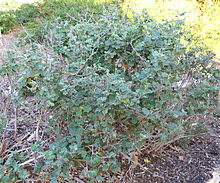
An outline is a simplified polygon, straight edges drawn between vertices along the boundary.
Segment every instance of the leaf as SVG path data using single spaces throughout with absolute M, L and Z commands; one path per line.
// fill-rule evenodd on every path
M 101 157 L 107 155 L 105 153 L 101 152 L 99 152 L 98 155 L 101 156 Z
M 157 47 L 161 47 L 164 46 L 164 41 L 158 40 L 157 42 L 156 40 L 156 45 Z
M 150 112 L 147 108 L 143 108 L 142 111 L 145 115 L 149 115 L 150 113 Z
M 220 173 L 218 172 L 213 172 L 212 174 L 213 178 L 208 181 L 207 183 L 219 183 L 220 181 Z
M 177 158 L 181 161 L 185 160 L 184 159 L 184 156 L 180 156 Z
M 89 112 L 92 110 L 91 106 L 90 106 L 86 105 L 88 106 L 83 106 L 83 110 L 88 113 Z
M 45 157 L 47 157 L 49 159 L 54 159 L 56 157 L 53 152 L 54 151 L 47 151 L 45 152 L 44 153 Z
M 128 103 L 130 102 L 130 99 L 128 98 L 123 99 Z
M 0 156 L 5 153 L 6 149 L 7 151 L 7 145 L 8 147 L 7 142 L 7 140 L 3 140 L 1 147 L 0 154 Z
M 139 161 L 138 163 L 139 160 L 139 157 L 137 155 L 133 154 L 131 157 L 132 163 L 135 165 L 139 165 Z
M 147 158 L 145 158 L 144 161 L 145 163 L 149 163 L 151 161 Z
M 81 116 L 82 114 L 82 108 L 81 107 L 77 107 L 75 111 L 76 115 L 77 116 Z
M 166 72 L 162 72 L 161 75 L 161 76 L 165 78 L 169 76 L 168 75 Z
M 1 165 L 4 161 L 1 157 L 0 159 L 0 163 Z

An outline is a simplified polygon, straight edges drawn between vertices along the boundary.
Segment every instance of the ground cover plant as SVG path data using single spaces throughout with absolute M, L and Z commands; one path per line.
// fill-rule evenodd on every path
M 50 26 L 43 26 L 41 37 L 35 41 L 31 39 L 21 40 L 18 45 L 18 52 L 10 52 L 6 64 L 1 67 L 1 76 L 10 75 L 14 94 L 12 100 L 17 109 L 23 109 L 28 106 L 27 100 L 33 100 L 38 104 L 34 111 L 41 111 L 40 119 L 44 125 L 44 137 L 50 139 L 50 143 L 45 146 L 41 145 L 43 138 L 32 142 L 30 151 L 24 152 L 14 151 L 1 159 L 1 182 L 25 180 L 36 174 L 53 182 L 64 180 L 74 180 L 70 173 L 77 170 L 79 179 L 89 182 L 115 182 L 113 175 L 121 172 L 124 161 L 144 169 L 138 161 L 138 155 L 145 149 L 148 153 L 158 150 L 166 144 L 195 133 L 199 126 L 194 116 L 203 113 L 208 109 L 214 109 L 218 103 L 217 92 L 219 88 L 219 72 L 212 61 L 213 54 L 197 47 L 192 46 L 192 39 L 183 28 L 183 21 L 178 20 L 159 23 L 145 12 L 140 16 L 136 15 L 131 19 L 121 13 L 120 9 L 116 6 L 102 7 L 98 19 L 83 13 L 76 20 L 71 14 L 69 20 L 63 17 L 50 19 Z M 33 157 L 37 158 L 31 170 L 23 165 Z M 7 125 L 7 114 L 3 119 Z M 187 44 L 182 44 L 183 38 Z M 43 111 L 46 112 L 43 118 Z

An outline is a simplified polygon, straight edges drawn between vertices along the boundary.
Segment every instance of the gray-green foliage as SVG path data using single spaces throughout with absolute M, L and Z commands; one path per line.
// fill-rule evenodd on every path
M 204 112 L 206 108 L 214 107 L 217 102 L 216 94 L 219 74 L 213 67 L 209 67 L 212 55 L 203 50 L 184 46 L 181 41 L 185 36 L 181 21 L 175 21 L 159 24 L 145 13 L 140 17 L 136 17 L 131 20 L 120 14 L 117 8 L 110 12 L 107 10 L 97 22 L 80 20 L 76 25 L 72 25 L 67 21 L 62 21 L 57 24 L 45 34 L 44 40 L 46 47 L 38 43 L 29 44 L 29 49 L 19 55 L 13 54 L 9 55 L 10 61 L 5 69 L 17 80 L 16 88 L 20 97 L 32 96 L 41 101 L 42 107 L 55 109 L 55 113 L 49 123 L 57 134 L 57 138 L 48 151 L 44 152 L 45 160 L 38 162 L 36 172 L 53 167 L 54 172 L 47 175 L 55 180 L 58 176 L 68 178 L 70 166 L 81 167 L 82 176 L 91 182 L 101 180 L 104 172 L 108 174 L 120 171 L 122 153 L 130 156 L 142 147 L 145 142 L 154 139 L 154 142 L 163 143 L 188 134 L 192 115 Z M 186 78 L 186 74 L 190 79 L 190 85 L 184 89 L 181 84 Z M 65 130 L 59 126 L 64 126 Z

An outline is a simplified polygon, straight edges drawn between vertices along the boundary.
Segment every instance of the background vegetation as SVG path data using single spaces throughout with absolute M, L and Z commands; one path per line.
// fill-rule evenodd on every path
M 175 19 L 180 18 L 185 20 L 185 24 L 184 26 L 194 34 L 200 42 L 200 44 L 202 43 L 214 52 L 220 58 L 220 29 L 219 31 L 220 24 L 219 19 L 220 21 L 220 2 L 218 1 L 206 0 L 202 1 L 192 0 L 169 0 L 159 1 L 151 0 L 147 1 L 141 0 L 125 0 L 125 3 L 123 3 L 122 8 L 126 11 L 133 11 L 140 12 L 146 8 L 149 14 L 155 18 L 156 20 L 160 22 L 164 20 L 170 19 Z
M 169 0 L 157 1 L 153 0 L 145 1 L 140 0 L 136 1 L 130 0 L 120 1 L 114 0 L 114 3 L 120 3 L 123 11 L 129 14 L 130 11 L 133 11 L 141 13 L 144 8 L 146 8 L 149 14 L 155 18 L 156 20 L 160 22 L 164 20 L 181 18 L 185 20 L 185 27 L 191 31 L 197 38 L 200 42 L 200 44 L 204 44 L 207 48 L 212 50 L 219 58 L 220 56 L 220 29 L 219 31 L 220 23 L 219 24 L 220 16 L 220 1 L 203 0 L 205 1 L 187 0 L 180 1 L 178 0 Z M 15 26 L 26 23 L 30 30 L 35 30 L 40 25 L 36 22 L 40 20 L 38 18 L 42 17 L 47 19 L 53 16 L 65 16 L 73 12 L 77 12 L 80 7 L 82 10 L 89 6 L 92 7 L 91 4 L 92 3 L 100 4 L 101 3 L 113 2 L 113 0 L 102 0 L 84 1 L 84 5 L 78 5 L 81 4 L 79 0 L 75 1 L 68 0 L 64 2 L 58 0 L 54 1 L 40 1 L 35 0 L 36 3 L 22 5 L 25 1 L 8 0 L 4 0 L 0 2 L 0 25 L 2 33 L 6 33 L 12 29 Z M 100 9 L 96 6 L 96 9 L 93 4 L 93 8 L 90 11 L 95 14 L 99 13 Z M 33 0 L 29 2 L 33 2 Z

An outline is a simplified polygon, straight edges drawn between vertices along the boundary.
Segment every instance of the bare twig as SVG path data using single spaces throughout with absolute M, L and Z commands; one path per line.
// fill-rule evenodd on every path
M 162 148 L 163 147 L 171 144 L 172 143 L 176 142 L 178 140 L 185 138 L 198 136 L 198 134 L 194 135 L 179 136 L 177 137 L 172 140 L 165 143 L 161 143 L 154 148 L 153 148 L 149 151 L 148 152 L 148 153 L 155 152 Z
M 15 110 L 15 114 L 14 127 L 14 138 L 16 138 L 17 134 L 17 124 L 18 118 L 17 120 L 18 112 L 18 108 L 16 105 Z
M 26 148 L 22 148 L 24 149 L 17 150 L 17 153 L 23 152 L 28 150 L 32 147 L 28 147 Z M 5 158 L 3 158 L 4 160 L 11 156 L 11 154 L 6 154 L 8 155 L 3 157 Z M 5 151 L 7 152 L 11 151 L 9 150 Z M 12 149 L 11 147 L 10 149 Z
M 76 177 L 74 177 L 74 181 L 75 180 L 79 183 L 86 183 L 84 181 Z
M 147 60 L 140 55 L 140 54 L 133 45 L 131 42 L 130 44 L 132 48 L 136 53 L 136 55 L 142 60 L 140 61 L 144 61 Z
M 2 155 L 3 154 L 6 152 L 7 148 L 7 139 L 3 139 L 0 152 L 0 158 Z
M 23 166 L 30 163 L 31 162 L 41 158 L 45 156 L 42 155 L 37 156 L 39 157 L 32 158 L 18 165 Z
M 128 159 L 128 160 L 136 165 L 137 165 L 142 169 L 146 171 L 147 171 L 152 174 L 152 172 L 150 172 L 147 168 L 142 165 L 137 161 L 133 160 L 132 158 L 125 154 L 121 152 L 121 154 L 122 154 L 124 158 Z

